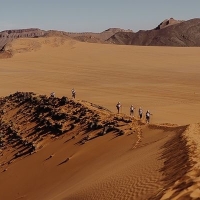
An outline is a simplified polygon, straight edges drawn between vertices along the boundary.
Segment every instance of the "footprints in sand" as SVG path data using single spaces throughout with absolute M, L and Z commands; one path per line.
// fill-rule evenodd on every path
M 132 149 L 136 149 L 138 147 L 142 140 L 142 130 L 140 126 L 138 126 L 137 128 L 136 126 L 137 139 L 136 143 L 133 145 Z
M 66 163 L 70 160 L 70 157 L 66 158 L 65 160 L 58 164 L 58 166 L 59 166 Z
M 7 168 L 2 171 L 5 172 L 8 170 L 8 169 Z
M 47 158 L 44 160 L 46 161 L 50 159 L 55 155 L 53 154 L 51 155 Z
M 59 166 L 68 162 L 72 157 L 72 155 L 63 160 L 58 164 L 56 165 Z M 54 158 L 52 157 L 55 157 L 55 154 L 51 154 L 51 155 L 44 160 L 45 161 L 47 161 Z

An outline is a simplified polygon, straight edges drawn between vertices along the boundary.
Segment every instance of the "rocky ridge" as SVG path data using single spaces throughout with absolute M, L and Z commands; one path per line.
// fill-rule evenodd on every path
M 38 151 L 48 144 L 52 140 L 58 139 L 64 135 L 70 136 L 70 140 L 75 140 L 77 144 L 82 145 L 91 140 L 104 135 L 110 132 L 118 136 L 132 133 L 137 130 L 132 127 L 138 127 L 139 123 L 126 116 L 117 116 L 105 108 L 88 102 L 78 102 L 64 96 L 61 98 L 54 98 L 43 95 L 37 95 L 31 92 L 17 92 L 14 94 L 0 99 L 0 154 L 1 156 L 8 153 L 9 149 L 13 150 L 13 154 L 1 163 L 1 168 L 4 168 L 19 158 L 30 155 Z

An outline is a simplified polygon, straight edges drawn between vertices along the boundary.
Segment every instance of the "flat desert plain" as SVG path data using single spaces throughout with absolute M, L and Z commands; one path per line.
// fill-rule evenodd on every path
M 81 133 L 82 129 L 73 130 L 71 135 L 65 135 L 51 142 L 44 138 L 45 143 L 44 148 L 38 149 L 37 153 L 26 157 L 21 157 L 11 164 L 7 163 L 17 151 L 7 148 L 0 159 L 5 164 L 1 167 L 0 182 L 1 189 L 0 200 L 32 200 L 36 199 L 47 200 L 92 199 L 179 199 L 198 198 L 200 194 L 198 182 L 199 167 L 198 163 L 199 147 L 198 141 L 199 137 L 200 107 L 200 58 L 199 54 L 200 48 L 122 46 L 107 44 L 82 43 L 74 40 L 57 37 L 48 37 L 46 38 L 22 39 L 15 40 L 9 46 L 14 55 L 11 59 L 0 59 L 0 70 L 1 96 L 7 96 L 18 91 L 49 95 L 54 91 L 57 97 L 67 96 L 71 99 L 71 88 L 77 91 L 76 102 L 82 102 L 86 107 L 89 102 L 108 108 L 111 112 L 99 114 L 108 118 L 115 116 L 128 117 L 131 103 L 136 109 L 135 118 L 129 128 L 134 133 L 126 134 L 120 137 L 116 137 L 111 133 L 104 136 L 95 138 L 83 145 L 75 145 L 75 141 L 66 142 L 74 133 Z M 146 125 L 144 119 L 138 121 L 138 110 L 141 106 L 145 114 L 147 109 L 152 113 L 150 125 Z M 20 124 L 20 129 L 31 127 L 31 122 L 27 125 L 15 119 L 16 126 Z M 122 105 L 121 113 L 117 116 L 115 104 L 120 101 Z M 8 115 L 4 117 L 4 121 L 13 120 L 11 111 L 7 110 Z M 54 155 L 51 159 L 47 159 L 50 155 Z M 69 158 L 69 162 L 65 162 L 65 158 Z M 126 126 L 123 130 L 128 130 Z

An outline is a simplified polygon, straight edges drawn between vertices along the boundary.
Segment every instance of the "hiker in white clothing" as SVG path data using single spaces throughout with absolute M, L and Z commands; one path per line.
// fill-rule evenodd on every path
M 54 98 L 55 96 L 55 92 L 52 92 L 50 95 L 50 97 Z

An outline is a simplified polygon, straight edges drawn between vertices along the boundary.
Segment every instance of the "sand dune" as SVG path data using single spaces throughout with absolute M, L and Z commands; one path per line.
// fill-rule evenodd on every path
M 48 38 L 22 39 L 16 40 L 8 46 L 13 53 L 14 57 L 7 59 L 1 59 L 1 75 L 0 82 L 3 86 L 1 92 L 2 96 L 8 96 L 0 101 L 1 132 L 3 144 L 6 148 L 1 148 L 0 155 L 1 171 L 0 175 L 1 187 L 0 199 L 12 200 L 19 199 L 30 200 L 41 199 L 45 200 L 90 199 L 188 199 L 199 197 L 198 161 L 199 147 L 198 143 L 200 98 L 198 90 L 200 84 L 199 79 L 199 48 L 173 48 L 151 47 L 121 46 L 84 43 L 60 37 L 50 37 Z M 140 122 L 136 112 L 134 120 L 129 118 L 129 107 L 132 103 L 137 108 L 142 107 L 145 112 L 148 108 L 153 114 L 150 125 L 146 125 L 143 118 Z M 57 97 L 71 96 L 71 90 L 74 86 L 77 92 L 77 97 L 75 101 L 69 98 L 69 102 L 59 98 L 49 99 L 41 94 L 49 96 L 50 92 L 55 91 Z M 116 114 L 115 105 L 119 100 L 122 104 L 121 114 Z M 19 93 L 9 96 L 17 91 L 32 91 L 37 94 Z M 109 130 L 104 133 L 105 128 L 108 124 L 112 125 Z M 13 193 L 9 192 L 11 187 Z
M 182 150 L 182 154 L 184 150 L 188 156 L 188 158 L 185 156 L 185 158 L 183 157 L 184 155 L 180 155 L 181 159 L 181 163 L 177 162 L 176 166 L 179 168 L 176 170 L 181 170 L 182 175 L 180 177 L 176 182 L 172 183 L 171 187 L 167 188 L 165 194 L 162 198 L 163 199 L 197 199 L 200 197 L 199 182 L 199 169 L 200 171 L 199 162 L 199 147 L 200 149 L 199 141 L 200 125 L 198 124 L 190 124 L 192 125 L 188 126 L 182 137 L 182 139 L 184 139 L 186 143 L 186 147 Z M 186 169 L 188 167 L 188 160 L 189 158 L 190 164 L 190 170 L 185 173 L 184 174 L 182 170 L 184 166 Z M 178 158 L 178 152 L 175 151 L 175 154 Z M 170 170 L 173 172 L 174 170 L 175 169 Z
M 3 145 L 1 159 L 1 178 L 2 182 L 1 187 L 4 192 L 0 194 L 0 199 L 94 199 L 144 199 L 155 198 L 157 194 L 161 195 L 170 178 L 172 184 L 190 169 L 185 141 L 180 141 L 180 135 L 185 131 L 186 127 L 178 127 L 156 126 L 152 125 L 148 126 L 136 120 L 121 114 L 117 115 L 99 106 L 86 102 L 58 99 L 49 99 L 44 96 L 37 96 L 33 94 L 25 93 L 17 93 L 1 100 L 1 132 Z M 177 148 L 185 151 L 180 160 L 173 161 L 170 166 L 165 160 L 170 159 L 169 151 L 178 152 Z M 175 177 L 172 171 L 170 176 L 165 173 L 172 168 L 178 164 L 179 168 Z M 13 188 L 11 193 L 8 192 L 9 188 Z M 184 160 L 185 165 L 180 167 Z

